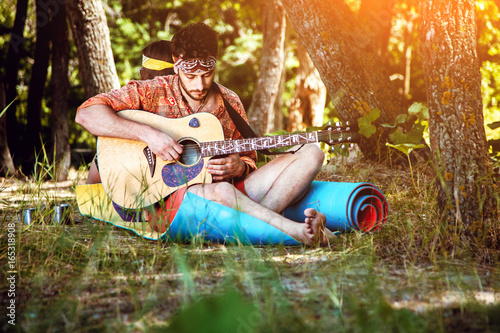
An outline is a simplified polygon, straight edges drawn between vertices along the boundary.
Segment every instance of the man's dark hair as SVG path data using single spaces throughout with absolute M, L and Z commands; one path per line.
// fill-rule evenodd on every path
M 206 24 L 200 22 L 198 23 L 193 23 L 188 25 L 177 32 L 172 39 L 173 56 L 186 59 L 191 58 L 205 58 L 209 56 L 218 56 L 218 50 L 217 33 Z

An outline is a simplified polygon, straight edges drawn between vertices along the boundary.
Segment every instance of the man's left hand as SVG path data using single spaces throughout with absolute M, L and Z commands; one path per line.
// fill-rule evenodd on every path
M 212 176 L 214 180 L 225 180 L 242 176 L 246 169 L 245 162 L 242 161 L 239 154 L 232 154 L 228 156 L 223 158 L 216 158 L 209 160 L 207 167 L 209 172 Z

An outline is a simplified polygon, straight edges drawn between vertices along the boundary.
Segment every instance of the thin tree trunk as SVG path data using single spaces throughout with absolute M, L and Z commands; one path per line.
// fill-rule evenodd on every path
M 297 46 L 297 56 L 299 60 L 299 65 L 296 78 L 294 94 L 290 102 L 289 115 L 286 131 L 292 131 L 303 130 L 310 126 L 319 126 L 323 124 L 323 118 L 327 95 L 326 88 L 321 79 L 317 70 L 311 60 L 305 48 L 299 43 Z
M 111 47 L 109 31 L 106 18 L 101 1 L 95 0 L 67 0 L 67 12 L 71 25 L 72 35 L 76 45 L 78 56 L 80 73 L 84 87 L 86 97 L 89 98 L 99 93 L 110 91 L 119 87 L 119 82 L 116 70 Z
M 28 0 L 17 0 L 16 13 L 13 27 L 11 33 L 9 47 L 5 67 L 5 81 L 6 104 L 8 104 L 14 100 L 17 96 L 17 90 L 19 63 L 20 59 L 24 56 L 24 40 L 23 35 L 27 14 Z M 22 146 L 20 143 L 20 134 L 22 131 L 16 117 L 16 110 L 17 102 L 14 102 L 5 116 L 6 117 L 7 137 L 9 144 L 10 150 L 16 160 L 17 152 L 21 150 Z
M 71 162 L 71 154 L 69 142 L 68 103 L 68 88 L 69 84 L 68 79 L 69 48 L 68 37 L 68 28 L 66 18 L 66 10 L 62 6 L 61 9 L 54 17 L 51 25 L 52 37 L 52 76 L 51 80 L 52 92 L 52 138 L 54 146 L 55 156 L 55 179 L 59 181 L 67 180 L 67 178 Z
M 32 73 L 28 91 L 27 110 L 27 120 L 26 137 L 23 144 L 24 150 L 21 155 L 25 156 L 23 168 L 25 172 L 32 169 L 35 159 L 35 154 L 39 153 L 42 146 L 41 137 L 42 101 L 44 94 L 50 55 L 50 16 L 44 9 L 45 0 L 37 0 L 36 3 L 37 30 L 34 59 L 34 64 L 32 68 Z
M 279 85 L 284 64 L 284 50 L 285 30 L 286 22 L 283 7 L 279 0 L 269 1 L 264 4 L 263 35 L 263 39 L 262 58 L 260 64 L 260 74 L 255 92 L 249 110 L 249 121 L 255 132 L 260 135 L 274 131 L 274 105 L 279 89 Z
M 286 80 L 286 69 L 284 65 L 281 73 L 280 82 L 278 86 L 278 91 L 275 99 L 274 106 L 272 113 L 274 114 L 274 120 L 271 128 L 268 132 L 273 132 L 284 129 L 284 118 L 283 109 L 284 105 L 283 100 L 283 94 L 285 90 Z
M 420 42 L 430 119 L 429 126 L 431 148 L 439 179 L 438 186 L 438 202 L 445 221 L 461 235 L 464 230 L 469 234 L 478 235 L 477 231 L 483 230 L 483 221 L 497 214 L 497 208 L 494 200 L 487 144 L 485 135 L 482 105 L 480 64 L 477 57 L 475 0 L 454 0 L 421 1 L 422 12 L 421 17 Z
M 286 123 L 285 124 L 284 106 L 283 95 L 285 91 L 286 87 L 287 75 L 287 71 L 286 66 L 283 66 L 277 95 L 275 99 L 274 108 L 273 112 L 275 116 L 274 119 L 274 127 L 273 132 L 285 129 Z M 290 44 L 290 36 L 293 31 L 292 27 L 286 19 L 285 15 L 285 26 L 284 49 L 284 64 L 286 61 L 286 56 L 289 52 L 288 48 Z
M 412 49 L 413 22 L 408 22 L 405 29 L 404 36 L 404 44 L 403 48 L 404 50 L 403 54 L 404 60 L 404 75 L 403 92 L 403 96 L 408 97 L 410 92 L 411 74 Z
M 380 117 L 375 123 L 378 131 L 368 139 L 363 137 L 359 146 L 365 156 L 371 158 L 380 158 L 387 150 L 386 146 L 389 130 L 378 125 L 384 123 L 393 123 L 396 116 L 407 111 L 403 107 L 401 98 L 395 86 L 390 82 L 388 73 L 385 73 L 381 58 L 376 54 L 374 45 L 370 39 L 357 22 L 354 15 L 343 0 L 282 0 L 284 6 L 289 19 L 319 72 L 330 96 L 336 101 L 335 106 L 342 121 L 349 121 L 354 122 L 374 109 L 378 109 L 382 112 Z
M 9 150 L 6 129 L 6 121 L 7 117 L 4 113 L 0 118 L 0 175 L 11 176 L 15 174 L 16 170 Z M 4 86 L 2 81 L 0 79 L 0 113 L 4 110 L 6 106 L 5 99 L 5 91 Z
M 389 41 L 392 25 L 392 20 L 394 13 L 394 8 L 395 0 L 379 0 L 375 1 L 371 0 L 362 0 L 359 11 L 357 16 L 358 20 L 365 32 L 374 42 L 377 54 L 381 57 L 383 62 L 387 64 L 388 60 L 387 58 Z

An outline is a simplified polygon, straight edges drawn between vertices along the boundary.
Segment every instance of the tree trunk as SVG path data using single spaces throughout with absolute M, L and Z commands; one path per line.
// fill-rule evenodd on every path
M 285 65 L 284 65 L 281 72 L 280 82 L 278 87 L 278 91 L 275 100 L 273 112 L 274 116 L 274 131 L 278 131 L 286 128 L 284 110 L 284 105 L 283 95 L 285 91 L 286 87 L 287 75 L 287 70 Z M 285 27 L 284 50 L 284 64 L 286 61 L 287 55 L 289 52 L 290 36 L 293 31 L 292 27 L 287 21 L 285 15 Z
M 286 21 L 282 4 L 277 0 L 265 2 L 263 10 L 263 41 L 262 56 L 260 64 L 260 74 L 257 85 L 249 110 L 249 121 L 257 135 L 262 135 L 274 131 L 274 105 L 279 90 L 279 86 L 284 65 L 284 46 Z
M 396 116 L 407 111 L 403 108 L 401 98 L 395 85 L 391 84 L 388 74 L 384 72 L 381 58 L 376 55 L 375 48 L 370 39 L 357 22 L 354 15 L 343 0 L 282 0 L 284 6 L 289 19 L 319 72 L 324 83 L 331 97 L 336 101 L 335 106 L 342 121 L 349 121 L 354 122 L 374 109 L 380 109 L 381 115 L 374 125 L 385 123 L 393 123 Z M 378 158 L 388 150 L 385 145 L 389 133 L 388 129 L 377 125 L 377 132 L 369 138 L 362 138 L 359 147 L 366 157 L 373 158 Z
M 13 101 L 17 96 L 17 90 L 19 63 L 20 59 L 25 56 L 23 47 L 24 41 L 23 35 L 27 14 L 28 0 L 17 0 L 16 13 L 14 24 L 12 29 L 5 67 L 5 85 L 6 103 L 7 105 Z M 7 132 L 7 139 L 9 143 L 10 150 L 16 160 L 17 152 L 23 148 L 19 139 L 19 135 L 22 131 L 16 117 L 16 110 L 17 102 L 11 105 L 9 112 L 5 114 L 8 131 Z
M 389 62 L 387 58 L 389 41 L 392 25 L 392 20 L 394 13 L 394 8 L 395 0 L 379 0 L 375 1 L 371 0 L 362 0 L 357 17 L 360 24 L 366 33 L 374 42 L 376 52 L 381 58 L 385 65 Z
M 421 17 L 420 42 L 430 119 L 429 126 L 431 149 L 440 181 L 438 185 L 438 198 L 439 208 L 446 222 L 450 222 L 457 231 L 471 233 L 482 229 L 483 221 L 495 215 L 497 208 L 492 195 L 492 183 L 487 144 L 485 135 L 482 105 L 480 64 L 477 57 L 475 0 L 460 0 L 454 1 L 439 0 L 421 2 Z
M 79 68 L 85 93 L 87 99 L 99 93 L 110 91 L 119 87 L 119 82 L 116 70 L 111 47 L 109 30 L 101 1 L 95 0 L 67 0 L 67 12 L 71 25 L 72 35 L 77 48 L 79 63 Z
M 294 94 L 291 100 L 289 111 L 289 117 L 286 130 L 291 132 L 304 129 L 310 126 L 319 126 L 323 124 L 323 118 L 327 95 L 326 88 L 321 79 L 317 70 L 311 60 L 305 48 L 299 43 L 297 46 L 297 56 L 299 61 L 299 65 L 295 82 L 295 87 Z
M 62 181 L 67 179 L 68 174 L 71 162 L 71 154 L 69 142 L 68 103 L 68 88 L 69 84 L 68 79 L 69 48 L 68 37 L 68 28 L 66 18 L 66 10 L 63 6 L 61 9 L 54 17 L 51 25 L 52 37 L 52 76 L 51 80 L 52 92 L 52 138 L 54 146 L 55 156 L 55 180 Z
M 6 129 L 6 114 L 3 114 L 0 118 L 0 175 L 7 176 L 11 176 L 15 174 L 15 167 L 9 150 Z M 4 86 L 2 81 L 0 79 L 0 113 L 4 110 L 6 106 L 5 99 L 5 91 Z
M 37 28 L 34 61 L 28 93 L 27 104 L 27 121 L 26 136 L 23 144 L 24 150 L 21 154 L 24 158 L 23 169 L 25 173 L 33 167 L 35 160 L 35 154 L 39 153 L 42 146 L 41 135 L 42 101 L 44 94 L 50 55 L 50 13 L 46 13 L 44 0 L 36 0 L 36 20 Z
M 273 132 L 284 129 L 284 111 L 283 94 L 285 90 L 286 82 L 286 70 L 285 66 L 283 66 L 278 87 L 278 89 L 275 100 L 273 110 L 272 112 L 274 116 L 272 127 L 269 132 Z

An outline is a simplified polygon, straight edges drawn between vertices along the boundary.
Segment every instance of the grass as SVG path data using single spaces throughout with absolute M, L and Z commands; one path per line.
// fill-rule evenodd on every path
M 369 181 L 381 188 L 389 201 L 390 215 L 385 227 L 376 234 L 341 234 L 330 249 L 298 247 L 227 246 L 219 244 L 206 244 L 197 238 L 190 244 L 161 243 L 148 241 L 128 232 L 79 215 L 72 188 L 84 175 L 80 173 L 73 182 L 59 183 L 37 181 L 19 182 L 9 178 L 0 185 L 0 197 L 2 234 L 0 240 L 1 276 L 8 276 L 8 223 L 16 224 L 16 264 L 15 298 L 6 297 L 11 284 L 3 277 L 0 281 L 1 289 L 5 291 L 1 302 L 2 318 L 11 298 L 16 300 L 15 326 L 2 323 L 2 330 L 31 332 L 301 332 L 500 332 L 500 278 L 499 253 L 495 249 L 479 248 L 457 254 L 449 252 L 440 244 L 444 232 L 439 224 L 432 180 L 425 165 L 415 166 L 416 188 L 408 171 L 379 164 L 340 165 L 325 167 L 317 180 L 360 182 Z M 68 202 L 72 205 L 73 223 L 68 225 L 50 224 L 50 207 L 57 202 Z M 16 214 L 21 208 L 34 205 L 39 208 L 38 223 L 23 227 Z

